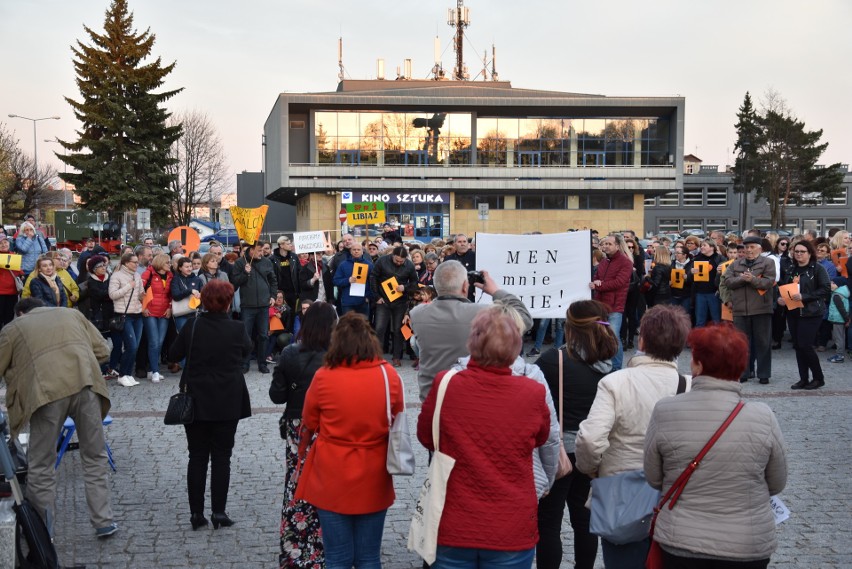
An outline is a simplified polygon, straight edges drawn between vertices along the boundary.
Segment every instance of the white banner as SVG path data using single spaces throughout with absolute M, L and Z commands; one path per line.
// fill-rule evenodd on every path
M 326 242 L 325 236 L 323 231 L 313 231 L 309 232 L 297 232 L 293 234 L 293 238 L 294 250 L 296 254 L 307 253 L 318 251 L 324 251 Z
M 564 318 L 568 307 L 574 301 L 592 298 L 589 283 L 591 279 L 591 231 L 578 231 L 553 234 L 535 235 L 476 234 L 476 270 L 486 270 L 495 281 L 498 287 L 518 296 L 526 306 L 534 318 Z M 491 297 L 478 292 L 480 302 L 491 302 Z

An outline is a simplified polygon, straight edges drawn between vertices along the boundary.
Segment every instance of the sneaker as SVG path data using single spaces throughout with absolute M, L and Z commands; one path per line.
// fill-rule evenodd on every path
M 101 538 L 105 538 L 113 535 L 118 531 L 118 527 L 115 523 L 111 523 L 111 524 L 105 527 L 99 528 L 96 529 L 96 537 Z
M 541 354 L 540 350 L 535 348 L 532 348 L 527 354 L 528 357 L 537 356 Z
M 844 356 L 839 354 L 836 354 L 827 360 L 831 363 L 843 363 L 845 360 Z
M 151 379 L 152 383 L 158 383 L 161 381 L 162 377 L 160 373 L 158 372 L 153 372 L 151 376 Z
M 116 380 L 118 384 L 126 387 L 130 387 L 138 385 L 138 383 L 135 379 L 128 375 L 120 377 Z
M 274 356 L 270 356 L 266 358 L 266 362 L 269 364 L 274 364 L 276 360 L 275 360 Z
M 114 369 L 110 368 L 109 367 L 104 375 L 105 378 L 112 379 L 117 379 L 120 375 L 118 371 Z

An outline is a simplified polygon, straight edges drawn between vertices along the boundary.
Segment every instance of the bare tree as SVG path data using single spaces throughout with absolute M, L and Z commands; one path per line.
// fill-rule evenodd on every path
M 172 220 L 177 225 L 187 225 L 194 214 L 195 209 L 200 206 L 207 205 L 211 207 L 211 219 L 213 203 L 227 190 L 229 175 L 223 145 L 215 127 L 207 114 L 196 110 L 192 110 L 173 115 L 169 120 L 169 126 L 183 125 L 183 133 L 180 139 L 172 145 L 170 155 L 175 161 L 169 172 L 174 177 L 171 186 L 173 194 L 171 209 Z
M 5 124 L 0 123 L 0 200 L 2 200 L 4 218 L 17 221 L 38 207 L 48 196 L 47 192 L 51 191 L 49 185 L 57 174 L 54 168 L 48 165 L 42 165 L 36 170 L 33 157 L 26 154 L 19 148 L 18 142 L 13 133 L 6 128 Z

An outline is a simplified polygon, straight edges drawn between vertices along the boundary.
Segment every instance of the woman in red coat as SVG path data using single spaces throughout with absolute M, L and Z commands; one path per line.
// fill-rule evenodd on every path
M 145 287 L 146 291 L 150 290 L 152 294 L 152 300 L 143 308 L 144 327 L 148 348 L 148 362 L 152 383 L 159 383 L 162 377 L 159 371 L 160 357 L 171 315 L 171 284 L 173 275 L 170 269 L 170 260 L 168 255 L 162 254 L 155 256 L 150 265 L 141 276 L 142 282 Z
M 498 566 L 510 569 L 530 569 L 538 540 L 537 521 L 537 497 L 532 468 L 532 450 L 547 442 L 550 426 L 550 414 L 545 399 L 546 387 L 525 376 L 513 376 L 511 366 L 521 349 L 520 331 L 516 323 L 497 306 L 478 312 L 473 320 L 467 346 L 471 356 L 467 369 L 457 373 L 448 385 L 440 414 L 440 450 L 456 460 L 447 485 L 446 500 L 438 531 L 436 567 L 473 568 Z M 417 438 L 430 451 L 435 450 L 431 427 L 435 409 L 437 389 L 446 374 L 440 372 L 424 403 L 418 421 Z M 555 464 L 558 459 L 558 447 L 554 446 L 550 463 Z
M 402 383 L 396 372 L 383 358 L 378 338 L 364 316 L 353 312 L 343 316 L 334 330 L 323 367 L 318 370 L 306 394 L 303 409 L 303 427 L 310 433 L 317 432 L 317 437 L 306 459 L 294 498 L 308 502 L 317 508 L 323 535 L 326 569 L 381 568 L 380 553 L 385 515 L 395 498 L 392 480 L 386 469 L 389 425 L 386 407 L 385 376 L 388 380 L 392 416 L 404 408 Z M 302 435 L 300 446 L 304 448 L 311 437 Z

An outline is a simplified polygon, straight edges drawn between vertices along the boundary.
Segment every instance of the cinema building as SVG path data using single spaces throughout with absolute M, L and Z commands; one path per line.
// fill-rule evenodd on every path
M 265 198 L 296 206 L 296 230 L 341 230 L 339 214 L 345 203 L 384 201 L 387 219 L 407 238 L 423 240 L 460 232 L 522 233 L 534 231 L 561 232 L 570 229 L 594 228 L 601 232 L 629 228 L 644 232 L 646 199 L 683 191 L 684 97 L 616 97 L 514 88 L 507 81 L 385 80 L 343 80 L 333 93 L 280 93 L 265 124 Z

